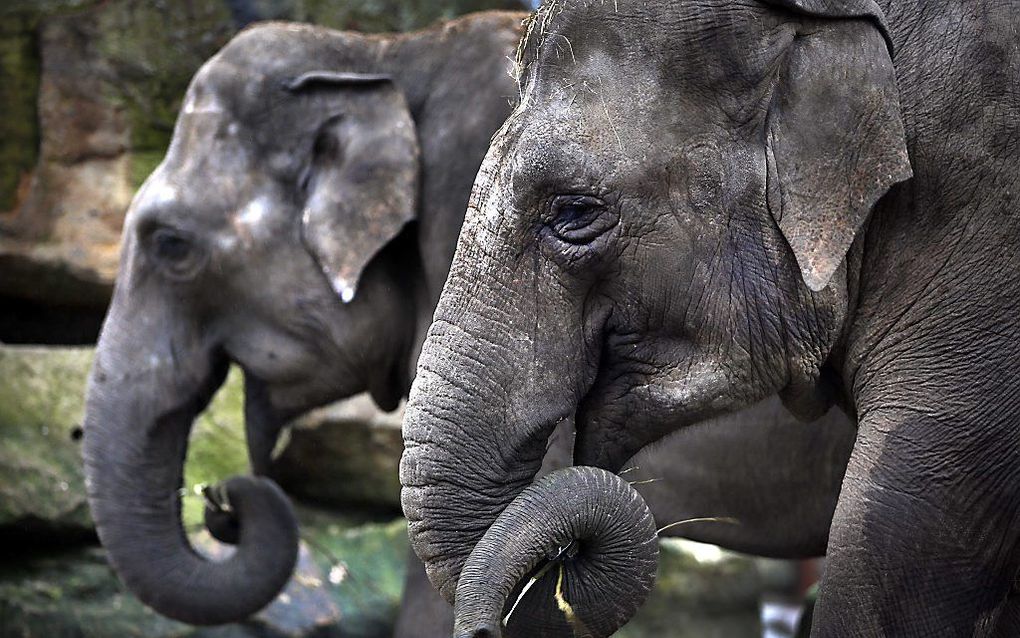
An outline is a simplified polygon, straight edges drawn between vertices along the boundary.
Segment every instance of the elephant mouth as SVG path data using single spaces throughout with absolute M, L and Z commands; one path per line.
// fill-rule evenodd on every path
M 573 460 L 576 465 L 595 467 L 614 473 L 619 472 L 625 463 L 637 450 L 631 450 L 630 442 L 621 428 L 610 420 L 596 416 L 587 407 L 587 400 L 579 408 L 576 420 L 576 432 L 573 449 Z
M 269 384 L 258 377 L 246 371 L 244 376 L 245 396 L 244 412 L 249 461 L 252 473 L 256 475 L 268 475 L 272 462 L 273 454 L 285 425 L 302 411 L 295 410 L 281 410 L 273 405 Z

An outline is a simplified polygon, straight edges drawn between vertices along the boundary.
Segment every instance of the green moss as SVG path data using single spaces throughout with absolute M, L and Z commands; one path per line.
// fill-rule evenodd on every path
M 58 553 L 50 556 L 29 558 L 21 557 L 5 564 L 0 574 L 0 636 L 40 636 L 137 637 L 150 636 L 164 638 L 191 636 L 190 627 L 164 618 L 154 613 L 125 591 L 110 569 L 101 550 L 89 548 Z
M 244 401 L 243 376 L 235 366 L 228 376 L 227 380 L 217 393 L 208 409 L 196 420 L 190 440 L 184 476 L 185 485 L 190 495 L 183 500 L 183 516 L 186 527 L 198 526 L 202 520 L 203 500 L 194 495 L 193 487 L 198 484 L 212 484 L 232 476 L 248 472 L 247 448 L 245 442 L 243 408 Z
M 370 32 L 405 31 L 423 28 L 439 20 L 452 18 L 468 12 L 492 9 L 508 9 L 521 10 L 524 5 L 514 0 L 360 0 L 341 2 L 334 0 L 297 0 L 291 18 L 341 29 L 350 29 Z
M 33 16 L 52 15 L 80 9 L 97 4 L 103 0 L 6 0 L 0 8 L 0 17 L 11 15 L 22 15 Z
M 339 607 L 345 630 L 352 636 L 388 635 L 401 598 L 408 552 L 407 523 L 402 519 L 386 524 L 367 524 L 349 529 L 337 516 L 302 509 L 300 513 L 302 536 L 309 545 L 315 561 L 326 576 L 326 586 Z
M 78 444 L 71 440 L 71 430 L 81 423 L 84 404 L 83 391 L 92 356 L 88 349 L 62 349 L 58 357 L 42 348 L 0 348 L 0 451 L 0 525 L 26 520 L 39 520 L 56 527 L 90 527 L 91 523 L 85 498 L 83 475 Z
M 297 420 L 290 430 L 287 444 L 275 458 L 270 474 L 286 491 L 305 501 L 342 509 L 352 507 L 386 508 L 395 513 L 400 511 L 399 459 L 403 448 L 399 415 L 380 415 L 375 405 L 366 394 L 337 405 L 328 406 L 314 411 Z
M 112 108 L 124 110 L 130 129 L 130 148 L 138 157 L 132 159 L 131 184 L 139 186 L 165 152 L 187 83 L 203 62 L 228 41 L 236 29 L 225 2 L 154 3 L 125 0 L 104 3 L 97 0 L 11 0 L 0 5 L 0 107 L 5 115 L 0 120 L 0 211 L 10 210 L 16 203 L 19 186 L 38 161 L 39 138 L 37 106 L 40 75 L 37 30 L 40 20 L 77 11 L 82 21 L 91 24 L 87 30 L 102 60 L 108 63 L 117 81 L 107 84 L 104 96 Z M 471 11 L 490 9 L 521 9 L 521 4 L 514 0 L 254 0 L 260 15 L 266 19 L 287 19 L 317 23 L 337 28 L 377 32 L 415 29 Z
M 82 9 L 97 4 L 98 0 L 8 0 L 0 4 L 0 112 L 4 113 L 0 121 L 0 211 L 9 211 L 16 205 L 19 185 L 36 164 L 38 158 L 40 135 L 37 108 L 41 68 L 37 33 L 41 20 L 48 17 Z
M 754 559 L 734 553 L 722 551 L 710 559 L 700 559 L 691 548 L 697 548 L 698 544 L 675 539 L 665 539 L 660 542 L 660 559 L 656 585 L 647 602 L 630 622 L 616 634 L 621 638 L 647 638 L 667 635 L 679 638 L 722 638 L 761 635 L 758 617 L 758 608 L 761 585 Z
M 40 76 L 40 63 L 35 33 L 35 19 L 28 15 L 0 16 L 0 109 L 3 113 L 0 123 L 0 211 L 12 210 L 16 203 L 19 185 L 26 174 L 30 172 L 37 161 L 39 142 L 37 99 Z
M 226 43 L 233 34 L 234 28 L 225 2 L 162 3 L 116 2 L 91 13 L 98 39 L 94 44 L 101 58 L 107 61 L 121 82 L 108 85 L 106 99 L 115 107 L 125 111 L 130 129 L 130 147 L 140 157 L 132 163 L 132 181 L 139 185 L 166 151 L 181 101 L 192 76 L 207 59 Z
M 100 548 L 82 548 L 41 556 L 19 555 L 0 562 L 0 636 L 55 636 L 179 638 L 271 638 L 335 635 L 362 638 L 390 635 L 398 607 L 407 553 L 406 524 L 401 520 L 386 524 L 354 524 L 346 519 L 319 512 L 299 511 L 303 534 L 314 539 L 315 547 L 303 547 L 298 576 L 290 580 L 285 595 L 247 622 L 208 628 L 192 627 L 163 618 L 140 603 L 113 574 Z M 213 543 L 206 536 L 197 543 L 211 552 Z M 343 578 L 329 579 L 330 569 L 343 569 Z
M 165 153 L 160 150 L 152 150 L 148 151 L 136 151 L 130 154 L 130 178 L 133 189 L 137 190 L 163 159 Z
M 72 439 L 71 432 L 83 422 L 86 379 L 94 356 L 91 348 L 44 348 L 0 346 L 0 450 L 0 526 L 33 521 L 57 528 L 91 528 L 91 521 L 85 495 L 80 443 Z M 243 416 L 243 380 L 239 370 L 233 369 L 208 409 L 197 419 L 192 431 L 185 471 L 185 486 L 190 488 L 199 483 L 213 483 L 248 471 Z M 190 495 L 184 499 L 185 525 L 194 526 L 201 522 L 202 500 Z

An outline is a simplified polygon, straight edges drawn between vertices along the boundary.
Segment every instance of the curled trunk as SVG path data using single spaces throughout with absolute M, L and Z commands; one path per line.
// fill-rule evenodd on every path
M 212 356 L 191 334 L 178 332 L 155 339 L 145 333 L 143 322 L 120 321 L 116 302 L 104 330 L 90 380 L 84 431 L 83 452 L 89 500 L 99 537 L 118 576 L 141 601 L 168 617 L 200 626 L 242 620 L 270 602 L 287 583 L 297 558 L 298 537 L 296 520 L 288 499 L 272 481 L 259 477 L 237 477 L 224 482 L 220 497 L 238 523 L 236 551 L 222 562 L 206 559 L 191 546 L 181 524 L 180 492 L 188 437 L 194 418 L 206 405 L 226 374 L 226 361 Z M 164 319 L 150 325 L 177 328 L 182 323 Z
M 405 446 L 400 468 L 402 508 L 408 520 L 411 545 L 426 567 L 427 575 L 446 600 L 466 610 L 458 592 L 462 569 L 473 550 L 497 519 L 507 522 L 506 537 L 526 537 L 541 531 L 532 527 L 513 528 L 523 522 L 515 517 L 500 518 L 506 508 L 531 486 L 541 467 L 550 437 L 558 425 L 573 418 L 580 402 L 594 384 L 603 342 L 602 334 L 613 307 L 600 297 L 581 295 L 558 279 L 558 267 L 550 260 L 523 258 L 526 253 L 497 250 L 531 231 L 506 223 L 502 183 L 510 184 L 516 169 L 511 137 L 498 135 L 479 174 L 472 207 L 466 215 L 453 264 L 420 356 L 402 427 Z M 497 617 L 503 601 L 488 601 L 487 616 Z
M 551 473 L 523 491 L 500 515 L 473 550 L 463 568 L 456 592 L 456 638 L 498 638 L 504 634 L 502 620 L 514 602 L 510 597 L 522 579 L 551 558 L 555 564 L 541 569 L 543 575 L 530 587 L 507 621 L 506 636 L 588 636 L 598 638 L 610 635 L 630 619 L 649 594 L 654 583 L 658 556 L 657 536 L 653 517 L 639 494 L 629 484 L 614 474 L 592 467 L 573 467 Z

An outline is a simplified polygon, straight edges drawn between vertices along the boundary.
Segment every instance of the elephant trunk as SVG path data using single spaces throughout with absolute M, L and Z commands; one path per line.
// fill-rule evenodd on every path
M 211 356 L 194 334 L 181 334 L 179 323 L 136 316 L 133 321 L 123 321 L 115 300 L 97 351 L 89 383 L 83 445 L 88 498 L 100 539 L 107 551 L 110 562 L 126 586 L 143 602 L 168 617 L 196 625 L 218 624 L 244 619 L 271 601 L 287 582 L 297 558 L 297 524 L 288 499 L 274 483 L 261 477 L 236 477 L 224 483 L 225 501 L 239 522 L 237 550 L 223 562 L 208 561 L 190 545 L 181 523 L 180 492 L 188 437 L 194 418 L 206 405 L 226 374 L 226 359 Z M 155 338 L 143 334 L 146 324 L 177 332 Z
M 486 397 L 504 398 L 497 379 L 469 364 L 486 358 L 491 353 L 476 353 L 473 344 L 446 342 L 458 332 L 445 323 L 434 323 L 421 358 L 404 419 L 405 450 L 401 460 L 402 506 L 409 523 L 409 535 L 413 549 L 423 561 L 430 579 L 446 600 L 453 603 L 461 568 L 474 546 L 501 512 L 531 483 L 541 467 L 547 440 L 559 419 L 537 420 L 528 433 L 510 431 L 505 424 L 515 420 L 507 414 L 520 414 L 518 410 L 501 401 L 482 406 L 474 405 L 468 392 L 467 376 L 473 386 L 482 386 Z M 465 377 L 451 379 L 445 370 L 465 370 Z M 560 418 L 570 417 L 567 411 Z
M 653 517 L 640 495 L 629 484 L 614 474 L 591 467 L 571 467 L 551 473 L 523 491 L 502 513 L 469 555 L 456 589 L 455 638 L 499 638 L 504 634 L 502 619 L 509 610 L 505 634 L 509 636 L 589 636 L 596 638 L 610 635 L 630 619 L 649 594 L 655 580 L 658 556 L 657 535 Z M 554 562 L 541 569 L 535 583 L 525 592 L 520 605 L 506 609 L 509 598 L 522 578 L 550 559 Z
M 494 262 L 491 247 L 500 243 L 500 234 L 513 231 L 500 224 L 502 217 L 495 208 L 492 215 L 471 210 L 460 237 L 454 262 L 421 354 L 405 414 L 403 429 L 405 448 L 400 467 L 402 509 L 408 519 L 411 545 L 425 564 L 429 578 L 448 602 L 454 602 L 462 567 L 476 544 L 506 507 L 532 483 L 542 467 L 549 439 L 558 425 L 573 418 L 579 402 L 592 385 L 601 349 L 600 334 L 610 308 L 578 298 L 567 289 L 540 285 L 545 277 L 529 271 L 531 265 L 509 254 Z M 508 282 L 494 290 L 493 281 Z M 481 270 L 472 265 L 490 262 Z

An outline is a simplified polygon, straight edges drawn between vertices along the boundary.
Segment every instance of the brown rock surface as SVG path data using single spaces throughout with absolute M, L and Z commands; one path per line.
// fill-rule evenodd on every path
M 6 112 L 0 124 L 0 304 L 12 306 L 10 299 L 102 310 L 108 301 L 118 266 L 121 225 L 134 191 L 160 161 L 169 141 L 180 102 L 192 74 L 241 27 L 252 19 L 287 19 L 367 31 L 408 30 L 473 10 L 522 7 L 518 0 L 437 0 L 431 3 L 394 0 L 194 0 L 187 2 L 150 2 L 146 0 L 13 0 L 0 4 L 0 107 Z

